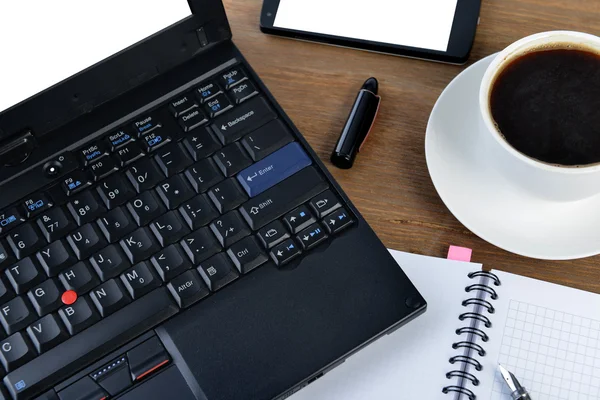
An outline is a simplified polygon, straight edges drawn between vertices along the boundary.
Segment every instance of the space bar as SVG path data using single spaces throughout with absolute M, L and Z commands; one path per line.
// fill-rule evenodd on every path
M 164 287 L 161 287 L 111 315 L 19 368 L 5 376 L 4 382 L 14 400 L 28 399 L 53 386 L 94 361 L 172 316 L 179 310 Z

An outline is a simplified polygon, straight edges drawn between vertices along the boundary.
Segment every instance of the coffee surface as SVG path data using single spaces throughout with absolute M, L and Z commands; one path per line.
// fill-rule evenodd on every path
M 532 52 L 519 57 L 506 66 L 497 77 L 492 88 L 490 100 L 490 110 L 500 132 L 511 146 L 525 155 L 546 163 L 570 166 L 579 166 L 600 163 L 600 54 L 578 49 L 552 49 Z

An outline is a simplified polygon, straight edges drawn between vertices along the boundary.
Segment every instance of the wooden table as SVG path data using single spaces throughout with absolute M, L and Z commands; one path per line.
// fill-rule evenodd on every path
M 525 36 L 538 32 L 559 29 L 575 30 L 600 34 L 600 2 L 593 0 L 483 0 L 480 23 L 469 63 L 465 66 L 454 66 L 296 41 L 262 34 L 259 29 L 259 18 L 262 0 L 224 0 L 236 43 L 294 122 L 383 241 L 390 248 L 432 256 L 445 257 L 449 243 L 474 248 L 474 261 L 483 263 L 488 268 L 494 268 L 600 293 L 600 257 L 562 262 L 534 260 L 509 253 L 486 242 L 469 231 L 450 213 L 439 197 L 429 177 L 424 154 L 424 142 L 427 120 L 436 100 L 446 85 L 467 66 Z M 378 120 L 370 138 L 351 170 L 338 170 L 329 161 L 330 153 L 338 137 L 358 89 L 369 75 L 379 78 L 383 102 Z

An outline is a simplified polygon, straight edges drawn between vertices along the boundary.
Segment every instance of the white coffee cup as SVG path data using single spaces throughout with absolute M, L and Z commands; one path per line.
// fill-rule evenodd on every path
M 600 53 L 600 37 L 583 33 L 568 31 L 552 31 L 532 35 L 524 38 L 512 44 L 498 54 L 487 69 L 480 86 L 479 100 L 482 125 L 481 131 L 488 139 L 484 141 L 488 146 L 489 156 L 495 166 L 508 180 L 533 194 L 546 200 L 562 202 L 580 200 L 600 193 L 600 163 L 596 164 L 576 167 L 551 165 L 532 158 L 518 151 L 510 145 L 500 133 L 495 124 L 490 109 L 490 93 L 496 78 L 506 65 L 515 59 L 527 53 L 553 47 L 566 48 L 562 46 L 553 46 L 557 44 L 570 45 L 574 48 L 587 49 Z

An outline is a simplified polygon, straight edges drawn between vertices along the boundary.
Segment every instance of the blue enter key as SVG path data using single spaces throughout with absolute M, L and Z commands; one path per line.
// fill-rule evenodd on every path
M 312 163 L 311 159 L 296 141 L 287 145 L 266 157 L 262 160 L 243 170 L 237 176 L 238 180 L 247 192 L 250 197 L 254 197 L 279 183 Z

